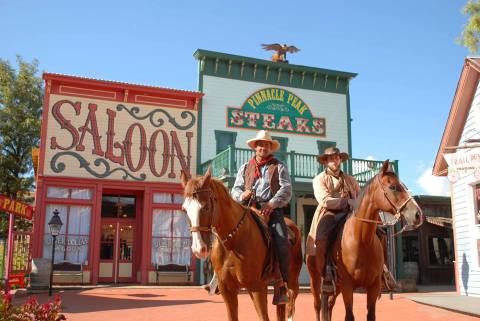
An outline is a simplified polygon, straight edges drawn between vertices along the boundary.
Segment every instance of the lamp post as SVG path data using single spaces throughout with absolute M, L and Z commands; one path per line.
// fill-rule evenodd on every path
M 52 245 L 51 269 L 50 273 L 49 292 L 49 296 L 53 295 L 52 294 L 53 272 L 54 261 L 55 249 L 56 238 L 59 234 L 62 226 L 63 224 L 58 214 L 59 214 L 58 210 L 56 208 L 53 213 L 53 216 L 48 224 L 50 229 L 50 232 L 53 238 Z

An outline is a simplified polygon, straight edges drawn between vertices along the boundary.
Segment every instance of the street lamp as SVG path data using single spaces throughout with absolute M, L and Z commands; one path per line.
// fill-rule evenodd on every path
M 59 234 L 62 226 L 63 224 L 58 214 L 59 214 L 58 210 L 56 208 L 53 213 L 53 216 L 48 224 L 50 229 L 50 232 L 53 238 L 52 246 L 51 267 L 50 275 L 49 290 L 49 296 L 53 295 L 52 294 L 53 272 L 54 261 L 55 249 L 56 238 Z

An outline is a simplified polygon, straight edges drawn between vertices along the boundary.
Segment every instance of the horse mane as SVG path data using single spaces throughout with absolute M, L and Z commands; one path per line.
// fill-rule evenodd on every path
M 366 191 L 370 189 L 370 185 L 371 185 L 376 175 L 374 176 L 366 182 L 366 183 L 361 189 L 359 194 L 355 200 L 354 210 L 351 213 L 357 212 L 358 208 L 362 201 L 365 195 Z
M 216 196 L 218 201 L 224 203 L 228 204 L 232 202 L 233 200 L 228 190 L 223 183 L 223 182 L 217 179 L 213 178 L 211 178 L 210 182 L 213 192 Z

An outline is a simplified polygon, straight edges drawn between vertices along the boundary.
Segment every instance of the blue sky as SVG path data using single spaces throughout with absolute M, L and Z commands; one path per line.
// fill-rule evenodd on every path
M 0 0 L 0 58 L 14 62 L 17 53 L 27 60 L 38 59 L 42 71 L 79 75 L 88 77 L 185 89 L 197 89 L 197 63 L 192 55 L 197 48 L 267 59 L 272 53 L 261 50 L 260 44 L 275 42 L 293 44 L 302 50 L 298 54 L 288 56 L 291 63 L 359 73 L 350 85 L 351 95 L 353 156 L 357 158 L 398 159 L 402 179 L 413 192 L 419 194 L 440 193 L 439 186 L 445 183 L 424 175 L 420 186 L 418 180 L 433 164 L 464 60 L 469 52 L 454 42 L 467 19 L 459 13 L 466 0 L 374 1 L 335 0 L 299 1 L 107 1 L 44 1 Z

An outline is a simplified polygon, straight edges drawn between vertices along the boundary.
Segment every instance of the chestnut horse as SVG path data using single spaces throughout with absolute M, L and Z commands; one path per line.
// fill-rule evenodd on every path
M 336 266 L 338 277 L 335 283 L 335 289 L 334 293 L 321 292 L 321 273 L 317 267 L 316 260 L 324 259 L 317 256 L 307 256 L 307 264 L 310 275 L 311 289 L 314 296 L 314 306 L 316 314 L 316 320 L 320 321 L 320 313 L 323 321 L 330 321 L 332 310 L 337 296 L 341 291 L 343 298 L 346 312 L 345 321 L 354 321 L 353 309 L 353 293 L 355 289 L 361 287 L 365 288 L 367 295 L 367 321 L 375 321 L 376 300 L 380 297 L 384 259 L 383 250 L 380 240 L 376 234 L 377 224 L 381 224 L 379 217 L 379 211 L 395 214 L 396 220 L 402 219 L 406 224 L 402 230 L 417 228 L 423 223 L 424 216 L 420 208 L 396 175 L 392 170 L 387 159 L 383 164 L 382 168 L 379 173 L 370 180 L 362 190 L 355 202 L 355 208 L 352 214 L 347 218 L 341 236 L 337 236 L 332 248 L 332 259 Z
M 265 266 L 270 256 L 269 251 L 259 228 L 252 215 L 256 215 L 248 208 L 234 201 L 222 182 L 211 177 L 210 167 L 205 175 L 188 180 L 183 171 L 181 177 L 185 199 L 183 206 L 191 222 L 192 242 L 192 250 L 197 257 L 204 259 L 210 254 L 212 263 L 217 276 L 219 289 L 226 305 L 229 321 L 238 321 L 238 293 L 241 288 L 245 288 L 253 301 L 259 320 L 268 321 L 267 302 L 267 284 L 275 277 L 275 273 L 264 273 Z M 299 230 L 292 221 L 286 219 L 287 226 L 295 233 L 295 242 L 291 247 L 291 258 L 288 285 L 290 301 L 287 305 L 277 305 L 277 320 L 284 321 L 287 313 L 289 320 L 293 320 L 296 299 L 299 289 L 298 279 L 302 264 L 301 236 Z M 215 237 L 214 242 L 210 242 L 212 233 Z

